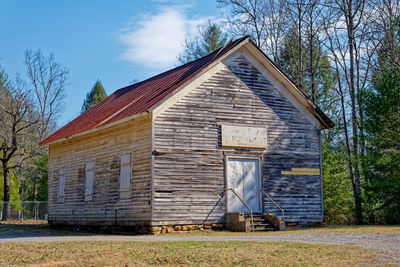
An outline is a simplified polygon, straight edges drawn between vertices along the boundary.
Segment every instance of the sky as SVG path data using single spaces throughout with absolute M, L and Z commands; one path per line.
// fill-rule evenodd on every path
M 134 82 L 141 81 L 178 65 L 176 57 L 182 51 L 185 38 L 189 38 L 195 34 L 197 25 L 204 23 L 209 19 L 214 20 L 221 16 L 215 0 L 156 0 L 152 1 L 92 0 L 79 1 L 75 0 L 0 0 L 0 64 L 13 79 L 19 74 L 24 79 L 27 72 L 23 62 L 25 49 L 41 50 L 47 57 L 51 52 L 57 61 L 69 69 L 69 80 L 66 89 L 65 108 L 58 121 L 58 126 L 62 126 L 79 115 L 85 95 L 92 87 L 97 79 L 101 80 L 107 94 Z

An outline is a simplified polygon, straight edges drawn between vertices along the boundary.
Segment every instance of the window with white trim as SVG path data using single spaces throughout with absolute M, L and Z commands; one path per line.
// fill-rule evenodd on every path
M 58 170 L 58 183 L 57 198 L 57 202 L 60 203 L 64 203 L 65 191 L 65 169 L 64 167 L 60 167 Z
M 130 196 L 131 173 L 131 153 L 127 153 L 120 156 L 120 176 L 119 183 L 120 199 L 129 198 Z
M 85 201 L 88 201 L 93 200 L 94 186 L 94 173 L 95 161 L 91 160 L 93 161 L 90 161 L 86 162 L 85 167 Z

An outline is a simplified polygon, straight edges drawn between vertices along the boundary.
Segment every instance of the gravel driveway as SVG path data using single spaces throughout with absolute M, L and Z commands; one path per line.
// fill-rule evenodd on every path
M 232 235 L 228 236 L 224 235 L 218 236 L 176 236 L 172 235 L 150 236 L 135 236 L 113 235 L 68 236 L 33 235 L 5 236 L 0 236 L 0 242 L 39 242 L 94 241 L 152 241 L 157 242 L 180 241 L 247 241 L 270 242 L 279 242 L 283 241 L 316 244 L 342 244 L 355 245 L 370 249 L 376 249 L 390 255 L 391 260 L 395 263 L 400 264 L 400 235 L 384 234 L 344 234 L 322 233 L 316 233 L 284 234 L 255 235 Z

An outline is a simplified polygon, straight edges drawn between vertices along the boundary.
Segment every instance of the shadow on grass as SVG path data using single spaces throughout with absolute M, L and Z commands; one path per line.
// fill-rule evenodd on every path
M 65 235 L 77 234 L 71 230 L 73 229 L 56 229 L 52 227 L 45 221 L 24 221 L 20 222 L 0 222 L 0 238 L 18 237 L 19 236 L 24 237 L 29 236 L 58 235 L 56 236 Z
M 0 239 L 5 238 L 16 238 L 20 237 L 41 236 L 66 236 L 77 235 L 110 234 L 118 234 L 119 229 L 115 229 L 110 227 L 93 227 L 71 226 L 52 226 L 47 223 L 47 221 L 28 221 L 14 222 L 0 222 Z M 132 232 L 126 231 L 122 233 L 132 235 Z

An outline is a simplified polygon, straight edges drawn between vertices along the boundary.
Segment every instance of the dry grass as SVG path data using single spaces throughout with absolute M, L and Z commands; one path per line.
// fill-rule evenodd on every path
M 329 245 L 303 244 L 284 242 L 275 243 L 255 242 L 240 242 L 236 241 L 226 242 L 118 242 L 81 241 L 83 242 L 58 242 L 0 243 L 0 266 L 19 266 L 23 265 L 46 266 L 127 266 L 167 265 L 180 266 L 190 265 L 199 266 L 231 266 L 235 265 L 246 266 L 347 266 L 359 265 L 364 266 L 388 265 L 384 256 L 373 250 L 367 250 L 359 247 L 346 245 Z M 287 231 L 252 233 L 236 233 L 227 231 L 182 233 L 173 235 L 245 235 L 294 233 L 298 234 L 315 233 L 357 233 L 400 234 L 400 226 L 333 226 L 325 227 L 291 228 Z M 0 235 L 22 235 L 36 233 L 40 234 L 63 235 L 77 234 L 70 231 L 51 229 L 46 223 L 30 223 L 18 224 L 0 223 Z
M 249 233 L 240 232 L 222 231 L 201 232 L 197 231 L 186 233 L 172 233 L 167 235 L 188 236 L 201 236 L 205 235 L 210 236 L 221 236 L 244 235 L 260 235 L 293 234 L 309 234 L 313 233 L 348 234 L 389 234 L 400 235 L 400 226 L 364 225 L 366 226 L 324 226 L 302 227 L 288 227 L 288 230 L 284 231 L 273 231 Z
M 295 233 L 332 233 L 355 234 L 400 234 L 400 226 L 396 225 L 391 226 L 377 225 L 365 225 L 361 226 L 326 226 L 314 227 L 292 228 L 288 230 L 295 231 Z
M 327 245 L 317 245 L 286 243 L 240 242 L 164 242 L 160 243 L 150 242 L 57 242 L 47 243 L 41 242 L 31 243 L 8 243 L 0 244 L 1 255 L 0 260 L 0 266 L 15 266 L 28 265 L 51 266 L 146 266 L 150 265 L 179 266 L 193 265 L 198 266 L 231 266 L 235 265 L 244 266 L 356 266 L 374 266 L 388 264 L 373 255 L 373 251 L 351 246 Z

